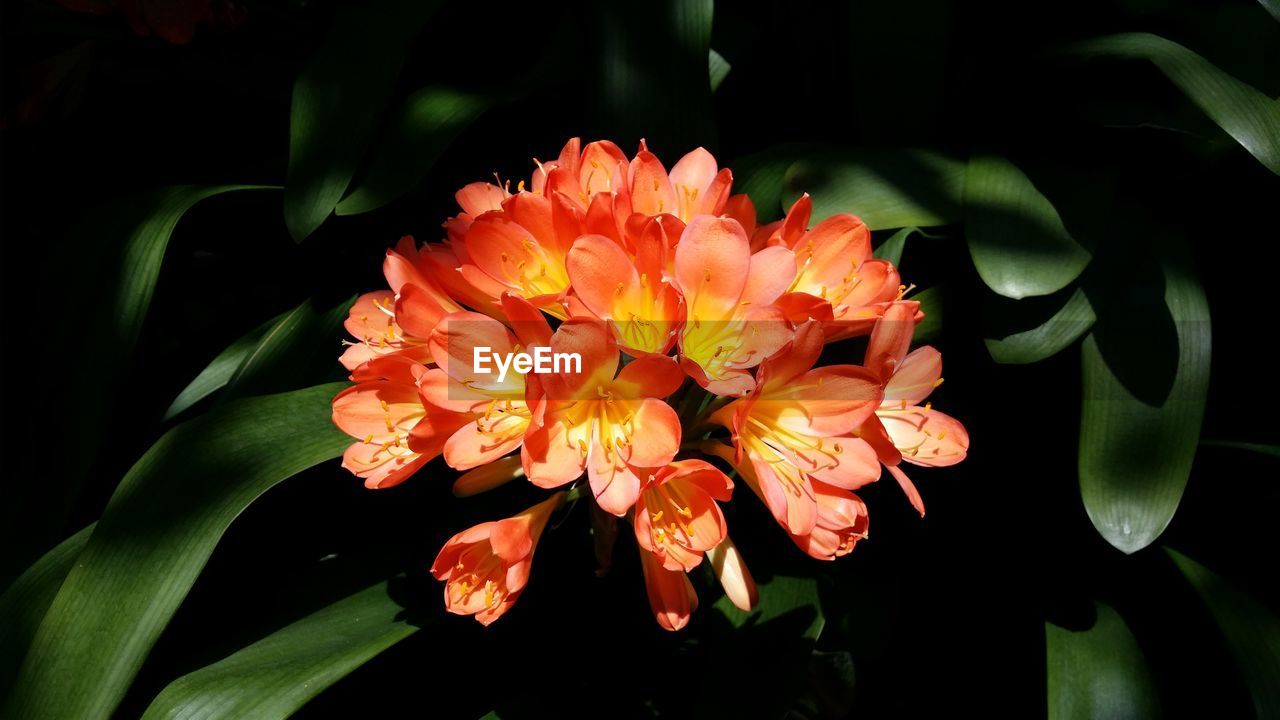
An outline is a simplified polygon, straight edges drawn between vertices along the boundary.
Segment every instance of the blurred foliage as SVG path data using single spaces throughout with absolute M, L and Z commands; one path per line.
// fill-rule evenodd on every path
M 30 1 L 4 7 L 0 295 L 20 328 L 1 360 L 6 447 L 0 610 L 0 715 L 7 717 L 326 717 L 410 712 L 443 717 L 938 716 L 978 693 L 1000 716 L 1275 716 L 1280 674 L 1274 582 L 1277 431 L 1265 363 L 1271 286 L 1257 277 L 1276 260 L 1273 208 L 1280 189 L 1280 29 L 1273 1 L 1138 0 L 1048 5 L 931 0 L 712 4 L 710 0 L 501 6 L 389 0 L 237 3 L 236 23 L 215 22 L 198 1 L 165 18 L 79 12 L 94 3 Z M 522 507 L 534 489 L 461 500 L 450 497 L 451 472 L 438 462 L 405 486 L 371 494 L 331 462 L 346 443 L 328 422 L 328 400 L 340 385 L 338 322 L 353 294 L 378 286 L 381 252 L 404 233 L 435 240 L 464 182 L 526 174 L 529 157 L 551 157 L 571 134 L 648 144 L 664 158 L 707 145 L 769 221 L 808 191 L 817 216 L 856 211 L 875 231 L 879 255 L 897 260 L 927 314 L 918 332 L 948 358 L 941 398 L 976 440 L 967 464 L 920 480 L 931 511 L 922 521 L 889 488 L 868 487 L 875 527 L 848 559 L 820 565 L 791 548 L 762 507 L 740 502 L 728 508 L 735 538 L 760 585 L 761 607 L 741 614 L 695 573 L 703 608 L 678 636 L 656 629 L 645 605 L 637 559 L 623 532 L 610 573 L 598 578 L 581 507 L 557 522 L 520 606 L 489 630 L 444 614 L 425 564 L 457 528 Z M 828 352 L 856 360 L 856 341 Z

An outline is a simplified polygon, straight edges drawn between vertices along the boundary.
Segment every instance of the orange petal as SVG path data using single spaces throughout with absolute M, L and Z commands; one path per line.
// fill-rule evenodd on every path
M 660 559 L 652 553 L 641 550 L 642 567 L 648 598 L 658 624 L 664 629 L 671 631 L 679 630 L 686 626 L 693 611 L 697 609 L 698 601 L 696 593 L 686 574 L 681 571 L 672 571 L 664 568 Z
M 888 382 L 906 355 L 913 335 L 915 324 L 914 311 L 905 304 L 894 304 L 887 309 L 882 317 L 876 322 L 869 341 L 864 363 L 865 367 L 878 375 L 884 383 Z
M 452 489 L 453 495 L 460 498 L 473 496 L 503 485 L 524 475 L 523 469 L 519 455 L 512 455 L 475 468 L 461 475 L 454 483 Z
M 755 608 L 759 601 L 756 583 L 736 546 L 727 535 L 718 546 L 707 551 L 706 555 L 716 576 L 730 601 L 743 612 L 750 612 Z
M 748 240 L 741 226 L 734 220 L 700 215 L 688 224 L 676 247 L 675 260 L 675 274 L 678 286 L 684 296 L 689 316 L 695 318 L 722 319 L 731 317 L 736 310 L 750 269 L 751 259 Z

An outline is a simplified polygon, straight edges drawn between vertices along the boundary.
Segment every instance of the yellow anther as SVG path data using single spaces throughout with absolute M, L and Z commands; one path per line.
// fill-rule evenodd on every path
M 938 435 L 936 439 L 940 441 L 944 439 L 947 433 L 944 429 Z M 935 453 L 937 452 L 935 448 Z
M 843 451 L 843 446 L 838 442 L 834 444 L 834 454 L 841 454 Z
M 380 404 L 383 411 L 385 412 L 389 411 L 389 406 L 386 400 L 380 400 Z
M 932 403 L 928 401 L 924 407 L 924 411 L 926 412 L 931 411 L 932 407 Z
M 656 523 L 661 521 L 665 511 L 657 511 L 659 512 L 651 514 L 652 522 Z
M 372 444 L 373 434 L 371 433 L 365 437 L 363 442 L 366 444 Z
M 943 382 L 944 378 L 940 377 L 938 379 L 933 382 L 932 387 L 936 388 L 936 387 L 940 386 Z
M 900 409 L 904 411 L 907 407 L 907 402 L 905 398 L 901 400 Z
M 517 191 L 520 192 L 524 192 L 525 190 L 525 184 L 524 180 L 520 180 L 517 185 Z
M 682 508 L 678 508 L 678 512 L 685 517 L 690 518 L 693 516 L 690 507 L 686 506 Z

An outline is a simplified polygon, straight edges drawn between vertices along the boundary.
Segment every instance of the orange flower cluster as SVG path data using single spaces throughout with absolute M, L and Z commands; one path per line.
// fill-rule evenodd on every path
M 730 600 L 748 610 L 756 591 L 717 502 L 729 502 L 735 483 L 708 457 L 723 460 L 764 503 L 800 550 L 825 561 L 847 554 L 868 532 L 868 508 L 853 492 L 888 470 L 923 516 L 924 504 L 902 465 L 949 466 L 965 458 L 969 441 L 963 425 L 924 402 L 941 380 L 941 355 L 929 346 L 909 352 L 914 326 L 923 316 L 891 263 L 873 258 L 869 229 L 854 215 L 840 214 L 810 226 L 811 203 L 805 195 L 776 223 L 759 225 L 749 197 L 731 194 L 732 174 L 700 147 L 667 170 L 643 142 L 632 159 L 611 142 L 572 139 L 554 161 L 539 163 L 528 184 L 471 183 L 456 194 L 462 212 L 445 222 L 446 239 L 420 247 L 408 236 L 388 252 L 383 266 L 389 289 L 363 295 L 352 308 L 345 326 L 354 338 L 340 358 L 355 384 L 333 399 L 333 422 L 355 439 L 342 463 L 372 488 L 396 486 L 437 456 L 461 472 L 454 494 L 471 495 L 523 476 L 542 489 L 570 488 L 516 516 L 466 529 L 447 542 L 431 569 L 445 584 L 445 606 L 487 624 L 504 614 L 525 588 L 539 535 L 567 498 L 588 495 L 604 516 L 623 518 L 634 529 L 652 609 L 660 626 L 673 631 L 686 625 L 698 599 L 686 574 L 708 556 Z M 578 361 L 548 372 L 493 372 L 481 358 L 537 354 Z M 815 366 L 826 343 L 869 334 L 864 363 Z

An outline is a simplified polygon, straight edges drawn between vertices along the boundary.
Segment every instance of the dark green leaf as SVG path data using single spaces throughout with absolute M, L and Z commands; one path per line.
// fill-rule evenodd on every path
M 221 400 L 292 389 L 323 379 L 335 364 L 329 349 L 334 347 L 333 338 L 342 319 L 346 317 L 355 298 L 342 302 L 324 314 L 317 313 L 309 300 L 282 316 L 263 336 L 252 350 L 245 355 L 228 381 Z
M 94 526 L 91 524 L 54 547 L 24 572 L 0 597 L 0 700 L 5 697 L 39 624 L 73 564 L 87 542 Z
M 171 429 L 135 464 L 117 488 L 97 526 L 39 626 L 3 713 L 6 718 L 92 718 L 109 716 L 123 696 L 150 649 L 189 590 L 227 527 L 253 500 L 279 482 L 311 466 L 341 454 L 349 440 L 330 421 L 330 399 L 347 384 L 339 383 L 236 402 Z
M 1280 21 L 1280 0 L 1258 0 L 1263 6 L 1276 20 Z
M 339 4 L 331 35 L 295 81 L 291 111 L 288 180 L 285 190 L 284 209 L 286 224 L 295 240 L 302 241 L 321 225 L 345 194 L 391 98 L 400 69 L 413 40 L 438 4 L 435 0 L 373 0 L 367 3 Z
M 1019 169 L 1003 158 L 976 155 L 969 163 L 965 181 L 965 232 L 975 267 L 986 284 L 998 294 L 1015 299 L 1031 296 L 1048 295 L 1065 287 L 1079 276 L 1090 261 L 1091 255 L 1070 236 L 1053 206 Z
M 716 129 L 713 121 L 709 59 L 713 11 L 713 0 L 617 0 L 607 3 L 596 3 L 591 6 L 597 17 L 601 54 L 591 62 L 597 84 L 593 99 L 602 104 L 602 111 L 617 138 L 647 138 L 650 147 L 661 157 L 676 157 L 698 146 L 714 146 Z M 644 27 L 644 33 L 635 32 L 636 27 Z
M 1143 653 L 1123 620 L 1112 608 L 1100 603 L 1096 605 L 1096 618 L 1092 626 L 1084 630 L 1072 630 L 1049 623 L 1045 625 L 1048 704 L 1048 717 L 1052 720 L 1090 720 L 1094 718 L 1156 718 L 1161 716 L 1158 698 Z
M 1100 38 L 1073 45 L 1069 50 L 1085 57 L 1112 57 L 1149 60 L 1203 112 L 1273 173 L 1280 174 L 1280 102 L 1224 72 L 1197 54 L 1179 44 L 1155 35 L 1144 33 L 1129 33 Z
M 386 136 L 380 143 L 364 177 L 355 190 L 336 206 L 336 215 L 350 215 L 368 212 L 384 206 L 403 195 L 419 183 L 453 141 L 491 105 L 489 99 L 444 87 L 428 87 L 417 91 L 407 99 L 404 106 L 393 120 Z
M 886 260 L 896 266 L 900 265 L 901 257 L 905 247 L 905 242 L 910 235 L 919 230 L 913 227 L 907 227 L 896 232 L 875 249 L 874 254 L 876 258 Z
M 286 315 L 280 315 L 269 320 L 235 341 L 215 357 L 177 396 L 164 415 L 164 421 L 170 420 L 201 400 L 225 386 L 245 358 L 258 344 L 266 333 Z
M 824 625 L 824 620 L 819 608 L 817 583 L 813 578 L 777 576 L 759 586 L 759 603 L 751 613 L 741 611 L 726 597 L 721 597 L 714 605 L 714 610 L 720 613 L 735 627 L 757 626 L 796 611 L 803 611 L 808 617 L 807 625 L 799 635 L 809 639 L 816 639 L 820 634 Z
M 917 325 L 914 332 L 914 342 L 920 343 L 932 341 L 941 333 L 943 320 L 943 287 L 932 287 L 924 290 L 908 297 L 920 303 L 920 310 L 926 315 Z
M 985 340 L 988 351 L 996 362 L 1008 364 L 1022 364 L 1038 362 L 1053 356 L 1070 345 L 1090 330 L 1096 319 L 1094 309 L 1083 289 L 1077 288 L 1056 313 L 1045 322 L 1031 329 L 1011 334 L 999 339 L 989 338 Z
M 1200 445 L 1205 446 L 1238 449 L 1278 457 L 1280 457 L 1280 446 L 1252 443 L 1231 441 L 1211 440 L 1203 440 Z
M 730 72 L 731 66 L 726 59 L 713 49 L 709 50 L 709 67 L 710 85 L 712 92 L 715 92 Z
M 1135 274 L 1122 296 L 1108 304 L 1083 346 L 1083 402 L 1079 458 L 1081 494 L 1088 514 L 1103 538 L 1128 554 L 1151 544 L 1170 522 L 1185 488 L 1199 438 L 1208 385 L 1211 343 L 1209 312 L 1203 290 L 1192 273 L 1184 249 L 1172 239 L 1159 249 L 1161 262 Z
M 403 608 L 389 597 L 387 583 L 380 583 L 310 615 L 217 662 L 174 680 L 158 695 L 145 712 L 144 719 L 180 719 L 253 718 L 263 720 L 288 717 L 317 694 L 386 649 L 419 630 L 401 618 Z
M 1228 647 L 1235 658 L 1253 698 L 1258 718 L 1274 718 L 1280 716 L 1280 620 L 1254 597 L 1220 577 L 1202 565 L 1166 547 L 1165 549 L 1208 607 L 1222 632 Z
M 808 150 L 808 146 L 796 144 L 783 144 L 740 158 L 730 166 L 734 175 L 734 192 L 748 195 L 756 207 L 760 222 L 770 222 L 780 217 L 785 209 L 783 203 L 787 170 L 796 160 Z
M 784 201 L 791 201 L 807 191 L 813 198 L 813 218 L 819 219 L 840 213 L 852 213 L 858 216 L 873 230 L 914 226 L 921 227 L 941 225 L 958 221 L 965 177 L 965 164 L 942 154 L 921 150 L 869 148 L 853 150 L 832 149 L 807 154 L 788 168 L 785 174 Z

